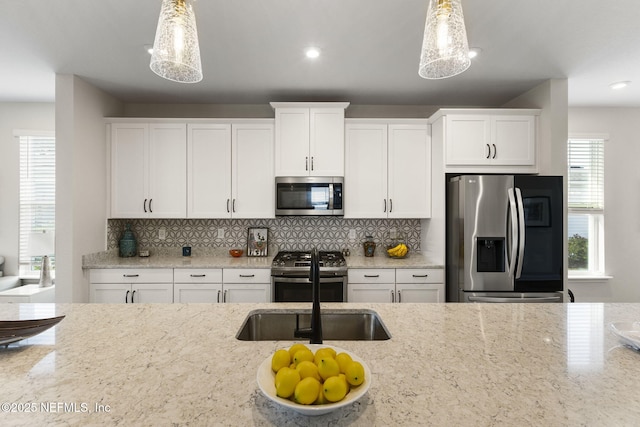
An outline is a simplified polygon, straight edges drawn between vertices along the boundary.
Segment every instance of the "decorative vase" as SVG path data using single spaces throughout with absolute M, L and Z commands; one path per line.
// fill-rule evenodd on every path
M 136 255 L 137 251 L 137 243 L 134 234 L 130 228 L 130 224 L 126 224 L 126 229 L 122 237 L 119 242 L 119 253 L 120 257 L 132 257 Z

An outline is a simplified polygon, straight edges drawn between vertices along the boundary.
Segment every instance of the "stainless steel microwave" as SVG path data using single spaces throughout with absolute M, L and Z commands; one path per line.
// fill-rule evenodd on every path
M 275 199 L 275 216 L 307 216 L 330 215 L 344 215 L 343 204 L 343 187 L 344 183 L 342 177 L 277 177 L 275 183 L 276 190 Z

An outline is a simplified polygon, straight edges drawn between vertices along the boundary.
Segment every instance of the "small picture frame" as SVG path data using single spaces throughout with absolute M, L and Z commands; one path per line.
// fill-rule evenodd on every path
M 264 227 L 248 227 L 247 248 L 247 257 L 264 257 L 268 256 L 268 228 Z

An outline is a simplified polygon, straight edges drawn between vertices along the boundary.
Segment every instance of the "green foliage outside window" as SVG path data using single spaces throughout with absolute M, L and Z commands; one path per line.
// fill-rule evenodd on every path
M 588 269 L 588 239 L 577 234 L 576 234 L 568 239 L 569 265 L 569 269 L 575 270 L 580 269 Z

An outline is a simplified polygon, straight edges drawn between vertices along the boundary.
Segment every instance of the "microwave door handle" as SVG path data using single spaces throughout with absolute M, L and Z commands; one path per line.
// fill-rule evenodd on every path
M 518 228 L 517 209 L 514 192 L 513 188 L 509 188 L 507 191 L 509 203 L 510 230 L 508 230 L 508 236 L 510 236 L 508 250 L 509 260 L 508 272 L 510 277 L 513 277 L 516 265 L 516 261 L 518 245 Z
M 329 193 L 328 208 L 329 210 L 333 210 L 334 204 L 334 184 L 329 184 Z
M 520 188 L 515 188 L 515 193 L 518 206 L 518 223 L 519 227 L 518 232 L 518 251 L 517 266 L 515 278 L 518 279 L 521 277 L 524 259 L 525 241 L 525 228 L 524 209 L 522 196 Z

